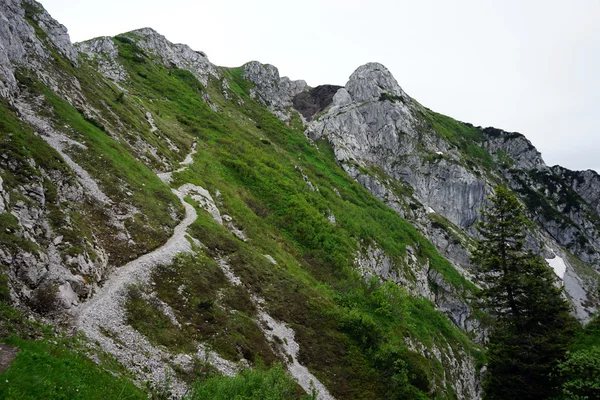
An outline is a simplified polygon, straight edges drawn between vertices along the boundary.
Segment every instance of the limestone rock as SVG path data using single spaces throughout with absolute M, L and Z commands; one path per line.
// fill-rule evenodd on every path
M 493 128 L 486 128 L 482 131 L 486 135 L 485 147 L 490 153 L 498 158 L 498 154 L 504 153 L 504 157 L 508 156 L 507 162 L 513 168 L 518 168 L 523 170 L 538 169 L 542 169 L 546 166 L 539 152 L 526 137 L 518 133 L 511 133 Z M 502 163 L 502 159 L 498 160 Z
M 34 29 L 27 20 L 26 17 L 36 22 L 45 33 L 49 41 L 56 50 L 73 64 L 77 65 L 77 55 L 70 41 L 66 28 L 53 19 L 40 4 L 32 0 L 6 0 L 0 3 L 0 97 L 13 97 L 17 90 L 17 82 L 14 74 L 17 68 L 26 66 L 37 72 L 42 80 L 47 79 L 43 71 L 43 65 L 51 56 L 50 52 L 37 35 Z
M 174 44 L 169 41 L 162 35 L 150 28 L 144 28 L 132 31 L 128 37 L 135 41 L 139 47 L 159 57 L 165 66 L 171 67 L 172 66 L 189 71 L 206 87 L 208 84 L 209 77 L 219 78 L 219 74 L 214 66 L 208 59 L 204 52 L 192 50 L 189 46 L 182 44 Z M 141 39 L 136 38 L 141 37 Z
M 555 166 L 551 168 L 553 173 L 560 176 L 566 183 L 573 190 L 594 209 L 597 214 L 600 214 L 600 176 L 597 172 L 592 170 L 580 171 L 571 171 L 560 166 Z
M 128 77 L 124 69 L 116 60 L 118 56 L 118 49 L 112 38 L 106 36 L 93 39 L 83 42 L 75 44 L 75 48 L 81 53 L 85 54 L 89 57 L 96 60 L 99 72 L 107 78 L 113 81 L 118 82 L 125 81 Z
M 467 279 L 474 279 L 469 273 L 469 244 L 477 234 L 473 226 L 479 218 L 479 211 L 494 186 L 504 181 L 529 204 L 540 197 L 548 201 L 542 209 L 530 208 L 530 216 L 540 224 L 528 238 L 528 246 L 539 251 L 544 248 L 543 243 L 553 243 L 553 248 L 565 247 L 583 261 L 600 270 L 600 227 L 590 215 L 598 216 L 600 204 L 600 177 L 592 172 L 572 172 L 558 167 L 548 168 L 534 146 L 522 134 L 505 132 L 494 128 L 480 129 L 482 141 L 478 144 L 482 151 L 488 151 L 501 167 L 497 170 L 488 170 L 473 163 L 461 149 L 435 130 L 424 116 L 427 111 L 407 96 L 388 70 L 380 64 L 370 63 L 358 68 L 350 77 L 345 87 L 338 90 L 325 114 L 309 123 L 305 133 L 314 140 L 324 137 L 329 141 L 339 164 L 364 187 L 418 227 Z M 461 314 L 466 306 L 461 299 L 436 298 L 436 305 L 447 312 L 459 326 L 466 326 L 466 320 Z M 570 286 L 575 287 L 573 298 L 585 298 L 588 302 L 597 303 L 595 293 L 598 283 L 590 282 L 577 286 L 571 278 Z M 381 182 L 380 173 L 410 188 L 411 195 L 398 196 L 391 187 Z M 449 222 L 442 229 L 421 210 L 430 210 Z M 585 320 L 593 308 L 578 308 L 577 314 Z M 375 165 L 380 172 L 368 171 Z M 582 296 L 579 286 L 587 294 Z
M 306 82 L 302 80 L 293 81 L 286 77 L 280 77 L 278 69 L 272 65 L 268 64 L 262 64 L 256 61 L 248 62 L 244 67 L 243 77 L 248 80 L 254 83 L 255 87 L 251 89 L 250 95 L 265 106 L 279 118 L 285 121 L 290 119 L 288 109 L 292 107 L 292 101 L 295 96 L 308 88 Z
M 378 63 L 368 63 L 358 68 L 351 76 L 345 88 L 355 102 L 369 102 L 379 100 L 382 94 L 386 93 L 392 96 L 396 96 L 402 98 L 407 97 L 395 79 L 386 67 Z

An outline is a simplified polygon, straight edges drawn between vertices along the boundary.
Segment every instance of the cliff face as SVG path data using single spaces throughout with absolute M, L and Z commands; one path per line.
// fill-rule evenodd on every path
M 467 301 L 479 284 L 468 261 L 480 209 L 495 185 L 506 184 L 521 196 L 533 222 L 527 244 L 543 255 L 562 281 L 580 319 L 586 321 L 596 308 L 600 247 L 600 177 L 592 171 L 578 172 L 545 165 L 539 153 L 524 136 L 491 128 L 482 129 L 430 111 L 408 96 L 385 67 L 373 62 L 357 68 L 344 87 L 326 85 L 315 88 L 279 75 L 277 68 L 254 61 L 233 70 L 213 65 L 204 53 L 173 42 L 149 28 L 71 45 L 66 29 L 33 0 L 11 0 L 0 3 L 0 267 L 6 265 L 12 304 L 35 315 L 67 320 L 136 374 L 136 379 L 158 385 L 170 378 L 175 392 L 181 394 L 202 359 L 227 376 L 261 359 L 267 363 L 282 362 L 305 391 L 313 380 L 323 398 L 386 398 L 401 374 L 418 377 L 405 384 L 416 390 L 446 398 L 479 399 L 480 344 L 486 335 L 479 311 Z M 398 358 L 407 365 L 396 371 Z
M 449 260 L 458 268 L 469 270 L 468 253 L 470 239 L 475 233 L 473 227 L 478 218 L 480 208 L 495 185 L 506 184 L 520 194 L 530 213 L 530 218 L 539 224 L 531 232 L 529 244 L 551 261 L 555 255 L 566 261 L 568 274 L 558 276 L 563 282 L 580 318 L 588 320 L 597 308 L 597 277 L 590 269 L 598 271 L 598 175 L 592 171 L 573 172 L 560 167 L 547 168 L 536 148 L 522 135 L 491 128 L 482 129 L 456 122 L 427 110 L 406 95 L 386 68 L 379 64 L 371 63 L 358 68 L 351 76 L 345 87 L 338 90 L 325 114 L 309 124 L 306 133 L 313 141 L 325 137 L 333 148 L 338 162 L 353 177 L 375 195 L 417 225 Z M 402 196 L 399 191 L 409 192 L 411 196 Z

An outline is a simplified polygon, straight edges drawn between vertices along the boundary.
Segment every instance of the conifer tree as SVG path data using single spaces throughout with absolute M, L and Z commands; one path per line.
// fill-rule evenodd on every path
M 490 203 L 482 209 L 482 221 L 477 228 L 482 237 L 478 242 L 472 256 L 472 261 L 484 286 L 481 295 L 485 309 L 491 314 L 494 320 L 488 343 L 488 370 L 484 383 L 484 399 L 546 399 L 555 395 L 557 383 L 552 381 L 551 374 L 558 362 L 564 358 L 571 332 L 575 325 L 574 319 L 569 314 L 569 308 L 560 288 L 555 285 L 556 279 L 542 258 L 525 249 L 527 222 L 521 203 L 507 187 L 496 187 L 494 196 L 489 198 Z

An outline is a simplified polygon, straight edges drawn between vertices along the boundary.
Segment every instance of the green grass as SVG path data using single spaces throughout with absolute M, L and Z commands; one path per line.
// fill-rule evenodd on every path
M 582 330 L 578 331 L 570 348 L 570 351 L 573 352 L 587 349 L 600 346 L 600 316 L 596 316 L 593 320 L 586 325 Z
M 84 344 L 79 337 L 65 338 L 52 327 L 31 320 L 11 306 L 6 272 L 6 268 L 0 267 L 0 342 L 9 344 L 19 349 L 17 357 L 6 371 L 0 374 L 0 399 L 142 399 L 147 398 L 147 394 L 136 387 L 130 381 L 124 368 L 104 353 L 94 353 L 102 364 L 98 365 L 87 356 Z
M 179 321 L 185 322 L 181 328 L 174 325 L 162 312 L 155 302 L 144 299 L 139 288 L 130 288 L 127 304 L 127 314 L 129 323 L 156 344 L 163 345 L 176 352 L 196 353 L 196 343 L 207 343 L 223 357 L 235 361 L 243 359 L 254 362 L 260 359 L 267 365 L 279 360 L 270 347 L 256 323 L 256 310 L 244 287 L 231 286 L 214 260 L 199 254 L 180 256 L 170 265 L 157 267 L 152 274 L 152 288 L 157 294 L 158 298 L 168 304 L 175 312 Z
M 439 317 L 418 322 L 424 329 L 414 328 L 407 313 L 382 314 L 382 305 L 371 300 L 369 285 L 363 282 L 354 270 L 353 263 L 360 244 L 377 243 L 391 258 L 401 262 L 409 245 L 418 250 L 419 262 L 427 262 L 457 288 L 459 294 L 474 289 L 414 228 L 349 177 L 336 163 L 331 149 L 326 143 L 310 144 L 301 130 L 288 127 L 246 95 L 250 85 L 241 78 L 241 68 L 225 71 L 232 92 L 245 101 L 243 108 L 222 98 L 218 81 L 204 88 L 176 70 L 166 71 L 149 62 L 135 62 L 123 51 L 132 80 L 133 90 L 141 98 L 167 98 L 159 118 L 178 120 L 187 131 L 199 139 L 194 165 L 174 176 L 173 187 L 188 182 L 206 187 L 214 196 L 218 189 L 221 194 L 221 212 L 232 216 L 236 225 L 244 230 L 250 241 L 244 244 L 215 223 L 207 213 L 199 210 L 199 219 L 190 229 L 191 234 L 206 246 L 209 257 L 227 256 L 232 268 L 250 290 L 265 298 L 268 311 L 273 317 L 289 323 L 296 331 L 302 361 L 338 396 L 345 398 L 369 398 L 386 396 L 392 374 L 413 374 L 419 367 L 409 363 L 404 370 L 393 371 L 393 361 L 376 362 L 384 348 L 404 346 L 404 336 L 431 343 L 442 338 L 435 333 L 440 329 L 469 354 L 476 355 L 468 339 L 430 304 L 413 307 L 414 299 L 403 294 L 403 309 L 415 313 L 414 322 L 426 311 Z M 173 282 L 160 284 L 159 297 L 177 311 L 182 320 L 197 321 L 176 297 L 176 284 L 184 282 L 173 269 L 164 272 Z M 213 302 L 211 313 L 203 309 L 200 314 L 208 317 L 217 332 L 228 323 L 216 303 L 215 292 L 207 289 L 198 301 Z M 376 321 L 382 332 L 371 341 L 373 350 L 365 353 L 360 324 L 354 324 L 356 309 L 360 309 L 358 321 Z M 215 114 L 199 99 L 205 91 L 222 111 Z M 320 191 L 311 191 L 296 168 L 297 164 Z M 431 371 L 431 382 L 442 380 L 443 368 L 439 365 Z M 216 347 L 228 357 L 241 357 L 227 350 L 227 345 L 216 343 Z M 279 262 L 274 267 L 262 254 L 270 254 Z M 197 263 L 198 267 L 209 272 L 212 268 L 209 262 Z M 338 222 L 333 227 L 326 218 L 331 211 Z M 241 338 L 231 334 L 231 347 L 239 345 Z M 218 289 L 222 278 L 215 275 L 210 278 Z M 257 348 L 254 340 L 245 344 Z M 401 354 L 413 354 L 404 348 Z M 198 287 L 206 286 L 199 280 Z M 248 311 L 241 315 L 252 316 Z
M 480 129 L 468 124 L 463 123 L 446 116 L 424 108 L 423 116 L 425 120 L 435 132 L 450 143 L 458 148 L 463 153 L 463 160 L 468 167 L 473 168 L 476 166 L 482 166 L 488 169 L 493 169 L 495 166 L 492 156 L 482 147 L 484 136 Z
M 76 353 L 69 347 L 71 342 L 50 340 L 28 341 L 11 336 L 3 341 L 20 349 L 17 357 L 9 369 L 1 374 L 0 397 L 6 399 L 146 399 L 147 395 L 132 384 L 128 379 L 115 376 L 104 370 L 83 354 Z
M 32 91 L 43 94 L 48 107 L 43 113 L 53 122 L 57 130 L 66 132 L 75 140 L 85 146 L 85 151 L 74 147 L 65 151 L 95 179 L 101 189 L 114 203 L 113 208 L 121 213 L 126 213 L 129 206 L 138 211 L 133 218 L 128 218 L 125 222 L 127 228 L 136 244 L 135 248 L 114 239 L 114 228 L 106 225 L 108 217 L 103 209 L 92 202 L 86 207 L 93 209 L 87 218 L 91 226 L 95 228 L 95 233 L 106 247 L 110 248 L 113 261 L 117 264 L 123 263 L 158 246 L 166 241 L 177 222 L 171 218 L 171 209 L 182 215 L 182 207 L 177 199 L 155 173 L 132 155 L 128 143 L 119 141 L 107 134 L 106 129 L 96 120 L 86 117 L 66 101 L 43 85 L 34 78 L 21 76 L 21 80 L 27 83 Z M 64 125 L 71 127 L 65 131 Z
M 281 365 L 277 365 L 268 370 L 252 369 L 246 369 L 234 377 L 218 376 L 208 378 L 197 383 L 193 388 L 191 394 L 185 397 L 186 400 L 199 400 L 203 399 L 222 400 L 238 399 L 257 400 L 269 400 L 314 399 L 314 396 L 303 395 L 292 378 L 285 371 Z

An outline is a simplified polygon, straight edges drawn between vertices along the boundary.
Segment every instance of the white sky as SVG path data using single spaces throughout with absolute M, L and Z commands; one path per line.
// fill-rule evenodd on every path
M 360 1 L 307 0 L 292 2 L 269 0 L 101 0 L 40 0 L 52 16 L 68 28 L 73 42 L 103 35 L 112 35 L 143 27 L 152 27 L 173 42 L 185 43 L 194 49 L 204 51 L 213 63 L 224 66 L 239 66 L 252 59 L 275 65 L 283 76 L 306 80 L 311 87 L 326 83 L 344 85 L 352 72 L 365 62 L 376 61 L 386 65 L 406 92 L 425 106 L 459 120 L 524 133 L 541 152 L 548 165 L 559 164 L 572 169 L 594 169 L 600 172 L 600 68 L 600 0 L 543 1 L 533 0 L 410 0 L 394 1 L 378 0 Z

